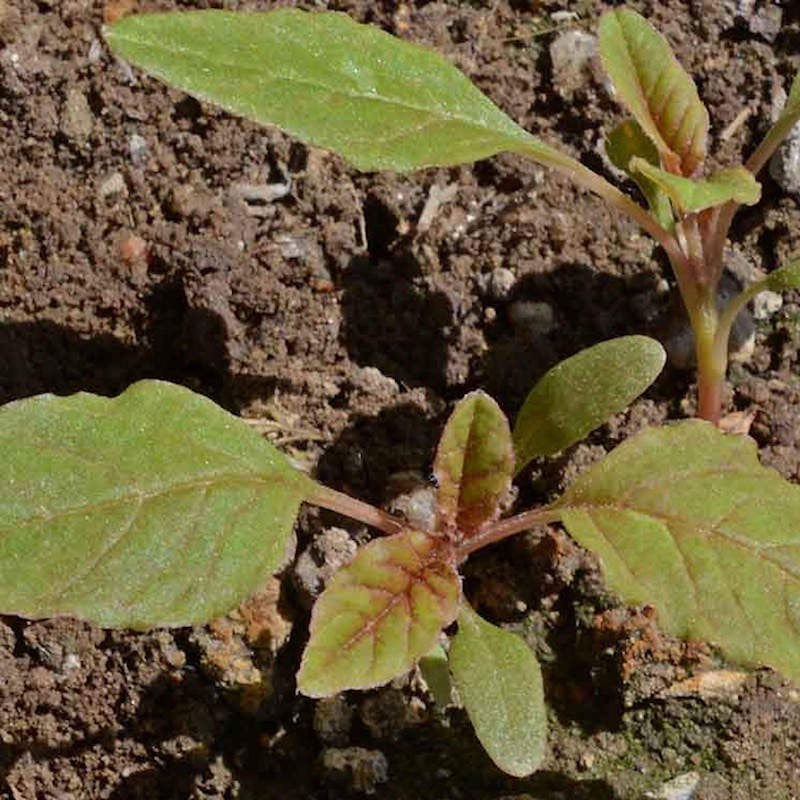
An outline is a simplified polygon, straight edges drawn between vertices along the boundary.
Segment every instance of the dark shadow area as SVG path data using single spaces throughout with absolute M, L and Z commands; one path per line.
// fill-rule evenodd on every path
M 444 293 L 430 289 L 417 264 L 410 255 L 401 252 L 377 263 L 365 258 L 354 258 L 342 275 L 342 311 L 343 317 L 342 336 L 350 358 L 360 366 L 375 366 L 384 374 L 408 386 L 426 386 L 441 392 L 446 384 L 445 371 L 448 347 L 452 337 L 446 330 L 453 325 L 453 314 L 450 302 Z
M 625 278 L 593 271 L 585 265 L 565 264 L 556 270 L 539 275 L 527 275 L 516 283 L 504 307 L 498 308 L 497 320 L 487 332 L 489 348 L 481 363 L 474 366 L 470 383 L 486 390 L 510 413 L 516 412 L 537 380 L 555 364 L 584 348 L 614 337 L 636 333 L 646 333 L 651 321 L 645 318 L 640 306 L 642 297 L 656 296 L 654 276 L 642 272 Z M 518 314 L 527 310 L 529 321 L 518 320 L 513 324 L 509 317 L 512 305 Z
M 30 322 L 0 322 L 0 404 L 46 392 L 63 396 L 83 390 L 112 397 L 140 379 L 163 379 L 186 386 L 209 397 L 232 411 L 252 397 L 266 397 L 285 384 L 278 378 L 232 374 L 227 346 L 229 338 L 225 320 L 213 310 L 190 306 L 181 279 L 167 278 L 144 299 L 140 321 L 136 324 L 138 345 L 128 344 L 109 334 L 83 336 L 65 326 L 46 320 Z
M 386 408 L 374 417 L 354 415 L 347 426 L 326 450 L 318 464 L 316 474 L 321 482 L 369 502 L 379 504 L 384 503 L 391 475 L 408 471 L 418 472 L 424 474 L 429 470 L 439 433 L 438 421 L 413 404 L 402 403 Z

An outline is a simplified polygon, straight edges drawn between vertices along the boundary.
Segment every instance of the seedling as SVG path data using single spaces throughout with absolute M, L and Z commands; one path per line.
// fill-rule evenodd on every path
M 604 13 L 599 26 L 600 57 L 620 101 L 632 115 L 607 135 L 607 152 L 612 161 L 637 184 L 649 205 L 645 208 L 578 161 L 549 146 L 519 127 L 451 65 L 434 53 L 336 13 L 311 13 L 284 9 L 263 13 L 207 11 L 126 17 L 106 30 L 106 38 L 116 53 L 172 85 L 258 122 L 275 124 L 306 142 L 333 150 L 362 170 L 404 170 L 469 162 L 508 150 L 559 170 L 634 220 L 662 246 L 670 261 L 694 332 L 698 375 L 698 417 L 719 422 L 731 327 L 738 313 L 755 294 L 766 289 L 779 291 L 800 286 L 800 261 L 775 271 L 720 307 L 717 289 L 722 273 L 725 246 L 734 214 L 741 204 L 756 204 L 762 191 L 755 177 L 800 117 L 800 74 L 794 78 L 784 111 L 746 162 L 704 176 L 709 117 L 693 82 L 677 62 L 666 40 L 639 14 L 622 8 Z
M 243 422 L 185 388 L 157 381 L 140 381 L 114 400 L 83 393 L 66 398 L 47 395 L 10 403 L 0 411 L 0 611 L 28 617 L 77 616 L 107 627 L 145 628 L 203 623 L 229 610 L 260 587 L 266 576 L 283 565 L 294 518 L 302 500 L 342 513 L 388 534 L 367 544 L 334 576 L 313 609 L 308 642 L 297 678 L 299 691 L 314 697 L 378 686 L 404 673 L 437 646 L 441 631 L 457 622 L 447 658 L 454 683 L 484 748 L 500 768 L 518 777 L 536 770 L 544 754 L 546 723 L 539 666 L 524 641 L 478 617 L 463 596 L 457 568 L 473 552 L 540 523 L 561 522 L 580 543 L 599 554 L 610 585 L 631 603 L 655 603 L 663 626 L 674 634 L 714 640 L 730 658 L 752 664 L 768 663 L 800 679 L 800 490 L 759 465 L 754 444 L 695 419 L 645 431 L 627 441 L 579 477 L 556 502 L 502 519 L 498 514 L 513 477 L 531 458 L 551 455 L 579 440 L 642 392 L 660 371 L 666 357 L 658 342 L 636 335 L 601 343 L 557 365 L 540 380 L 524 403 L 513 432 L 495 401 L 478 391 L 458 402 L 438 443 L 433 469 L 437 485 L 436 515 L 430 529 L 416 529 L 400 518 L 319 484 L 293 468 L 278 451 Z

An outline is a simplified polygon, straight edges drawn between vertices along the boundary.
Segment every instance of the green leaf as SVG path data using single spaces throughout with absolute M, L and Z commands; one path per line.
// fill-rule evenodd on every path
M 677 61 L 666 39 L 636 12 L 626 9 L 607 11 L 602 17 L 599 28 L 599 47 L 602 63 L 621 99 L 659 151 L 663 164 L 668 171 L 691 176 L 705 159 L 709 117 L 692 80 Z
M 0 611 L 30 617 L 69 615 L 88 619 L 102 626 L 140 628 L 205 622 L 227 611 L 257 589 L 282 563 L 298 506 L 314 482 L 292 469 L 284 457 L 243 422 L 188 389 L 157 381 L 142 381 L 114 399 L 85 394 L 62 397 L 45 395 L 11 403 L 0 409 L 0 573 Z
M 338 571 L 315 605 L 310 624 L 310 637 L 297 678 L 299 691 L 311 697 L 329 696 L 345 689 L 364 689 L 381 685 L 406 672 L 435 645 L 440 630 L 456 618 L 460 594 L 460 581 L 453 565 L 454 557 L 445 539 L 418 531 L 408 530 L 401 533 L 372 541 L 360 550 L 350 564 Z
M 662 626 L 673 635 L 710 640 L 719 644 L 730 659 L 748 664 L 769 664 L 795 680 L 800 679 L 800 489 L 759 464 L 756 445 L 750 438 L 725 435 L 706 422 L 690 420 L 666 427 L 649 429 L 623 443 L 606 458 L 578 478 L 556 504 L 570 533 L 584 546 L 600 556 L 609 585 L 629 603 L 655 605 Z
M 800 258 L 799 258 L 770 273 L 764 280 L 764 288 L 777 292 L 800 288 Z
M 762 187 L 749 170 L 740 166 L 722 170 L 703 180 L 696 180 L 674 175 L 650 164 L 642 159 L 634 157 L 631 161 L 631 169 L 650 179 L 669 195 L 678 209 L 684 212 L 694 212 L 721 205 L 731 200 L 749 205 L 759 202 Z
M 498 518 L 500 503 L 510 488 L 514 458 L 508 421 L 496 402 L 483 392 L 477 391 L 467 395 L 457 404 L 446 425 L 438 446 L 434 467 L 434 474 L 438 482 L 437 505 L 437 530 L 462 536 L 471 536 L 483 523 Z
M 614 128 L 606 139 L 606 152 L 612 163 L 635 181 L 645 197 L 654 216 L 663 227 L 670 229 L 673 224 L 673 215 L 669 199 L 656 183 L 644 175 L 630 170 L 630 161 L 637 156 L 655 166 L 660 166 L 660 158 L 657 148 L 635 120 L 626 120 Z
M 280 9 L 264 13 L 205 11 L 127 16 L 105 30 L 108 45 L 119 55 L 171 85 L 249 119 L 278 126 L 307 143 L 336 151 L 361 170 L 409 170 L 430 165 L 451 165 L 482 159 L 504 150 L 524 150 L 532 157 L 559 165 L 572 161 L 532 137 L 500 110 L 458 70 L 433 51 L 395 38 L 373 26 L 359 24 L 339 12 L 309 13 L 292 9 Z
M 419 669 L 438 707 L 444 708 L 450 704 L 452 699 L 452 689 L 447 654 L 442 646 L 437 643 L 419 662 Z
M 538 661 L 522 639 L 485 621 L 465 603 L 458 618 L 458 631 L 452 640 L 449 661 L 455 685 L 480 741 L 489 756 L 500 769 L 513 776 L 524 777 L 537 769 L 543 758 L 547 732 L 547 723 L 541 672 Z
M 552 455 L 574 443 L 602 424 L 612 415 L 622 410 L 648 387 L 663 368 L 666 357 L 662 346 L 653 339 L 643 336 L 627 336 L 609 340 L 583 350 L 555 366 L 542 377 L 526 398 L 517 418 L 513 433 L 514 448 L 517 456 L 517 470 L 522 469 L 533 457 Z

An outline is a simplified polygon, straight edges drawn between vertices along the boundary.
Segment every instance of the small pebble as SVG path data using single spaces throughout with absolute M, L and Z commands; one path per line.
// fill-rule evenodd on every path
M 127 196 L 128 190 L 123 175 L 119 172 L 114 172 L 103 181 L 98 188 L 98 194 L 101 199 L 106 200 L 114 200 Z
M 89 137 L 92 132 L 94 123 L 94 117 L 85 95 L 78 88 L 71 88 L 68 93 L 62 112 L 61 125 L 61 130 L 67 137 L 77 141 L 83 141 Z
M 767 319 L 781 309 L 783 305 L 783 298 L 782 294 L 768 290 L 759 293 L 753 300 L 753 317 L 757 320 Z
M 130 159 L 135 166 L 141 166 L 147 160 L 150 151 L 147 141 L 140 134 L 134 133 L 129 137 L 128 147 Z
M 360 747 L 332 748 L 324 749 L 321 758 L 323 770 L 332 778 L 345 779 L 353 790 L 367 794 L 375 794 L 377 784 L 385 783 L 388 779 L 388 762 L 385 755 L 380 750 L 370 750 Z
M 514 273 L 509 269 L 503 267 L 499 267 L 491 271 L 489 276 L 487 290 L 489 297 L 496 302 L 502 302 L 507 299 L 516 281 Z
M 701 776 L 696 772 L 689 772 L 677 776 L 661 785 L 657 790 L 645 793 L 645 797 L 651 800 L 692 800 Z
M 298 557 L 293 571 L 294 577 L 300 588 L 312 599 L 318 595 L 336 571 L 351 560 L 356 553 L 357 545 L 346 530 L 340 528 L 332 527 L 323 531 Z

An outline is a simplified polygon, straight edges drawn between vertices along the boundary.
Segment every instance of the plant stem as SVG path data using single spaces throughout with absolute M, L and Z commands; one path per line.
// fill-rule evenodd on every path
M 364 523 L 390 535 L 401 532 L 406 526 L 403 521 L 389 513 L 364 502 L 320 484 L 314 484 L 314 491 L 305 498 L 307 502 L 323 507 Z
M 575 183 L 587 189 L 602 198 L 618 211 L 627 215 L 653 237 L 664 249 L 671 260 L 680 256 L 680 250 L 672 234 L 658 223 L 656 219 L 645 209 L 599 175 L 575 159 L 548 147 L 546 152 L 538 147 L 518 148 L 517 151 L 537 162 L 555 169 L 571 178 Z
M 545 506 L 491 523 L 482 528 L 479 533 L 461 544 L 457 551 L 457 561 L 463 561 L 473 552 L 500 541 L 535 525 L 559 521 L 561 517 L 561 510 L 549 506 Z
M 720 422 L 723 383 L 727 367 L 727 335 L 722 342 L 718 334 L 720 329 L 716 301 L 716 287 L 707 287 L 700 304 L 693 310 L 689 309 L 696 345 L 698 383 L 698 401 L 697 416 L 716 424 Z

